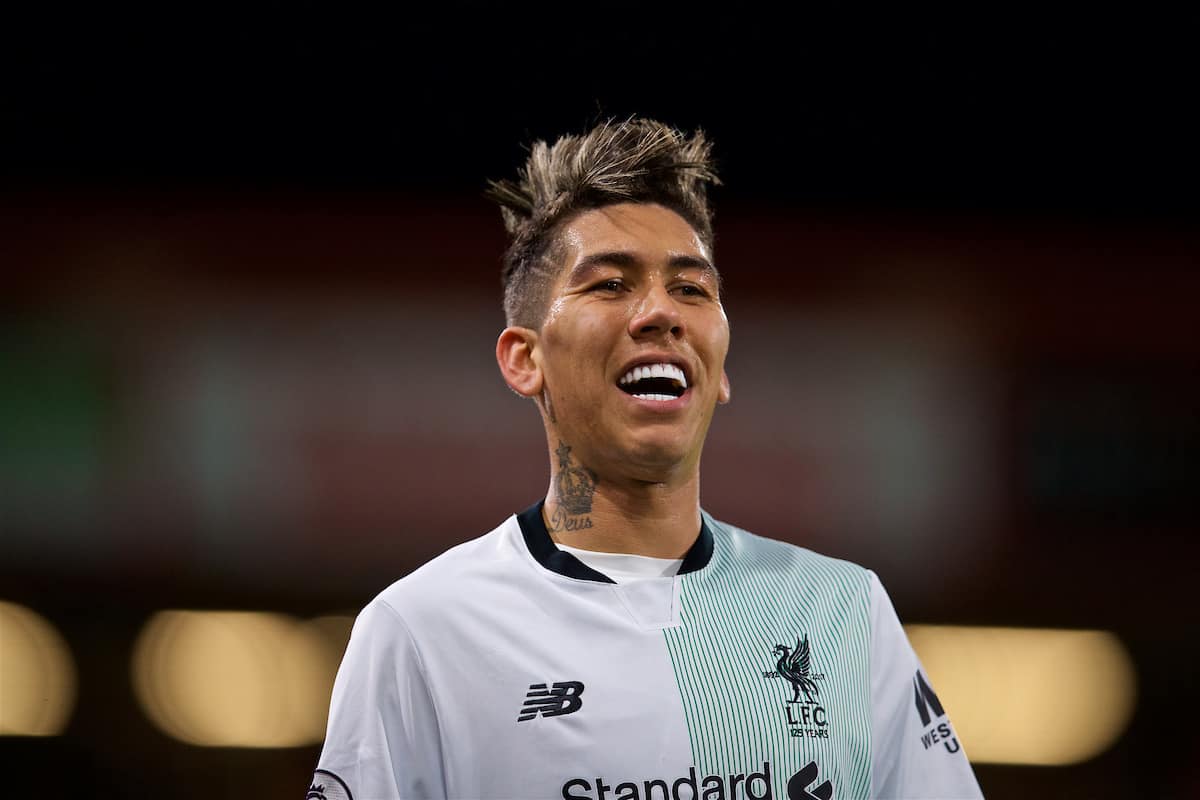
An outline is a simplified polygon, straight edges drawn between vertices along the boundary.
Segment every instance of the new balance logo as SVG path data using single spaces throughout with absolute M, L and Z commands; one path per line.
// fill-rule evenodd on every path
M 584 690 L 584 684 L 577 681 L 554 682 L 549 689 L 546 684 L 535 684 L 530 686 L 517 722 L 529 721 L 537 716 L 550 717 L 574 713 L 582 707 L 581 696 Z

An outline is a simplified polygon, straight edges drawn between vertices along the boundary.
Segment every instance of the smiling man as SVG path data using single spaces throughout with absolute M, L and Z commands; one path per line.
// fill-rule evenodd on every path
M 512 239 L 503 270 L 507 326 L 497 339 L 496 358 L 507 385 L 537 405 L 545 430 L 551 477 L 544 498 L 490 532 L 447 552 L 386 589 L 360 613 L 335 685 L 326 740 L 308 798 L 549 798 L 609 800 L 904 798 L 976 798 L 980 792 L 951 724 L 910 647 L 886 594 L 872 571 L 719 523 L 701 509 L 699 473 L 703 443 L 716 406 L 731 399 L 725 364 L 731 332 L 723 309 L 706 188 L 717 181 L 706 139 L 636 118 L 534 146 L 519 179 L 491 185 Z
M 583 211 L 561 224 L 555 255 L 563 266 L 549 284 L 546 308 L 528 312 L 541 317 L 539 326 L 509 326 L 498 339 L 497 356 L 504 378 L 515 391 L 538 402 L 556 471 L 542 513 L 556 542 L 581 549 L 673 559 L 684 555 L 700 531 L 699 468 L 701 449 L 716 403 L 728 401 L 730 389 L 723 365 L 729 344 L 729 326 L 720 301 L 718 276 L 705 241 L 680 214 L 659 203 L 620 202 Z

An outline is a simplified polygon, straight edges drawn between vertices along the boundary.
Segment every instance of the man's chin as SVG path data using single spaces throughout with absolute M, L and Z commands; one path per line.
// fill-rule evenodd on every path
M 676 437 L 641 437 L 628 447 L 620 459 L 633 478 L 653 482 L 662 482 L 678 476 L 681 470 L 685 470 L 695 461 L 692 448 L 686 446 Z

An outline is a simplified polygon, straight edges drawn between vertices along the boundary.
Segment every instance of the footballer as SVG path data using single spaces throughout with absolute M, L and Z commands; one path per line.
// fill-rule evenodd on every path
M 913 652 L 879 578 L 868 569 L 744 531 L 707 514 L 700 504 L 700 455 L 716 406 L 731 400 L 725 366 L 731 330 L 723 308 L 707 188 L 717 182 L 708 139 L 638 117 L 535 146 L 517 178 L 490 185 L 511 239 L 503 264 L 505 327 L 495 344 L 498 367 L 509 388 L 534 403 L 544 426 L 550 475 L 544 496 L 491 531 L 444 553 L 384 590 L 359 614 L 334 686 L 326 740 L 308 794 L 309 799 L 540 798 L 571 800 L 829 800 L 833 798 L 980 798 L 981 793 L 956 733 Z

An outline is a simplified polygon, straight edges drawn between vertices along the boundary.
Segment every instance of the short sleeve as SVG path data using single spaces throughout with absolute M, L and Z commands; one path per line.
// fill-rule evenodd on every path
M 441 763 L 441 741 L 435 709 L 415 643 L 401 616 L 382 599 L 376 599 L 358 615 L 334 685 L 325 741 L 308 795 L 329 800 L 408 800 L 412 798 L 445 798 L 445 789 Z
M 956 734 L 903 630 L 889 597 L 876 576 L 871 572 L 871 654 L 870 659 L 872 706 L 872 797 L 881 800 L 973 800 L 983 795 Z

